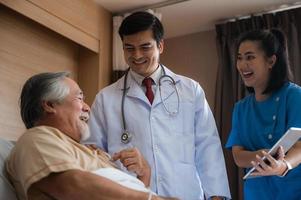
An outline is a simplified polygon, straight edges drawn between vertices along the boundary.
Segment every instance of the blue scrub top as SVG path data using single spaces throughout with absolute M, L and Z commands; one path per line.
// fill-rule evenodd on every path
M 301 127 L 301 89 L 298 85 L 291 83 L 285 83 L 280 89 L 276 91 L 266 100 L 257 102 L 253 93 L 236 103 L 234 109 L 232 117 L 232 129 L 226 145 L 226 147 L 230 149 L 234 146 L 241 146 L 250 151 L 255 151 L 261 149 L 270 149 L 290 127 Z M 258 199 L 263 200 L 281 200 L 285 199 L 292 200 L 301 200 L 301 165 L 292 170 L 284 177 L 272 176 L 247 179 L 244 183 L 244 200 L 251 200 Z

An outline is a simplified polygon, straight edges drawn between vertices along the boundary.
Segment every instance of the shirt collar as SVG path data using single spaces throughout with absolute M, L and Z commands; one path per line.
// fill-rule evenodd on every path
M 159 65 L 155 71 L 148 77 L 151 77 L 154 81 L 156 85 L 157 85 L 162 74 L 162 67 Z M 131 69 L 130 70 L 130 74 L 135 81 L 136 81 L 138 85 L 142 85 L 142 81 L 143 81 L 145 77 L 135 72 Z

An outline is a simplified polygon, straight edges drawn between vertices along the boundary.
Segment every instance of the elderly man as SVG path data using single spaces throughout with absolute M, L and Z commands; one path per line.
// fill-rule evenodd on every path
M 27 131 L 20 137 L 7 162 L 7 169 L 9 176 L 17 191 L 19 199 L 70 199 L 74 200 L 79 199 L 83 200 L 88 199 L 140 199 L 170 199 L 156 196 L 147 190 L 145 186 L 149 186 L 150 176 L 150 171 L 147 162 L 139 155 L 139 151 L 135 149 L 131 150 L 140 165 L 134 163 L 133 168 L 143 167 L 143 174 L 139 174 L 139 179 L 128 179 L 129 176 L 120 171 L 115 168 L 115 164 L 111 162 L 109 156 L 102 151 L 89 148 L 79 143 L 81 139 L 85 139 L 90 135 L 88 127 L 86 123 L 89 117 L 90 108 L 84 101 L 83 93 L 79 87 L 72 79 L 68 78 L 68 73 L 64 72 L 58 73 L 44 73 L 33 76 L 24 85 L 20 99 L 21 113 L 22 119 L 25 124 Z M 101 176 L 95 175 L 102 169 L 107 169 L 109 170 L 100 172 Z M 113 177 L 109 175 L 105 172 L 109 172 Z

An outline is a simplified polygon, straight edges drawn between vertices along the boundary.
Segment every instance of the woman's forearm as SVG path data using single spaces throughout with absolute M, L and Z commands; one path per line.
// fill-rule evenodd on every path
M 297 167 L 301 162 L 301 141 L 298 141 L 288 152 L 285 157 L 285 160 L 291 164 L 293 168 Z
M 257 151 L 248 151 L 243 148 L 244 147 L 238 146 L 233 146 L 232 148 L 232 152 L 234 160 L 237 166 L 243 168 L 249 168 L 254 166 L 250 162 L 256 160 L 256 155 L 258 155 L 261 157 L 263 156 L 262 151 L 266 149 L 262 149 Z

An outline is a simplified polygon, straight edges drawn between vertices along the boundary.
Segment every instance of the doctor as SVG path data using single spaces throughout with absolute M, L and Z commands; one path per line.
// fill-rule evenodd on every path
M 105 88 L 98 93 L 92 107 L 91 116 L 89 123 L 92 135 L 85 143 L 93 143 L 112 154 L 114 160 L 120 160 L 119 164 L 127 171 L 136 173 L 138 177 L 144 173 L 146 169 L 143 162 L 142 156 L 146 158 L 152 169 L 151 182 L 151 189 L 160 195 L 173 196 L 186 200 L 231 198 L 229 189 L 223 154 L 219 137 L 213 116 L 206 100 L 204 92 L 198 83 L 188 78 L 175 74 L 159 63 L 159 56 L 164 50 L 163 36 L 164 32 L 161 22 L 152 14 L 145 12 L 137 12 L 124 19 L 119 30 L 120 36 L 123 42 L 125 60 L 130 67 L 125 76 L 113 84 Z

